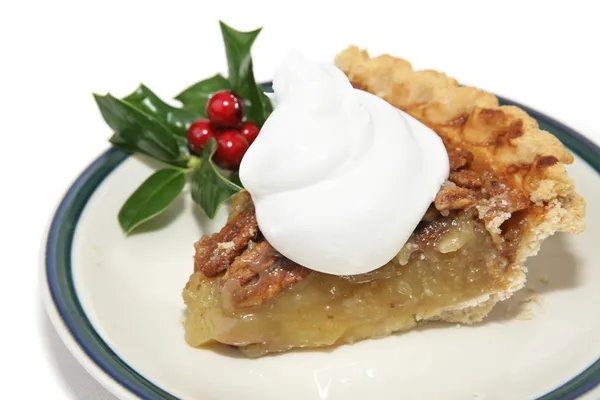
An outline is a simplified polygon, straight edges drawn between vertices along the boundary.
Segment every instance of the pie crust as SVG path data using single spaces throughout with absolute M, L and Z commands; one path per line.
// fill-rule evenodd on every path
M 584 230 L 585 200 L 576 193 L 573 181 L 568 176 L 565 166 L 574 162 L 573 156 L 555 136 L 540 129 L 536 120 L 519 108 L 512 106 L 499 106 L 496 96 L 473 87 L 463 87 L 454 79 L 440 72 L 429 70 L 414 71 L 409 61 L 386 55 L 371 58 L 367 52 L 351 45 L 337 56 L 335 62 L 355 87 L 377 95 L 435 130 L 441 137 L 449 150 L 468 150 L 474 157 L 469 169 L 476 177 L 489 172 L 505 182 L 511 190 L 507 192 L 520 191 L 529 201 L 525 209 L 514 210 L 514 203 L 503 195 L 480 201 L 474 206 L 490 234 L 498 241 L 507 240 L 507 235 L 518 236 L 510 273 L 506 275 L 506 287 L 486 299 L 475 299 L 467 306 L 435 311 L 423 318 L 466 323 L 482 320 L 498 301 L 508 298 L 525 285 L 527 269 L 524 264 L 527 258 L 537 254 L 543 240 L 557 232 L 579 233 Z M 455 180 L 458 186 L 466 186 Z

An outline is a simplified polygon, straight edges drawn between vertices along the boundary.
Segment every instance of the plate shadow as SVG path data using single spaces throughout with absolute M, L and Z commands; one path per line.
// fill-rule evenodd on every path
M 500 322 L 513 319 L 522 312 L 528 312 L 531 302 L 536 303 L 539 308 L 543 303 L 543 296 L 548 293 L 573 289 L 580 284 L 580 268 L 581 261 L 568 245 L 564 234 L 558 233 L 546 240 L 537 256 L 530 259 L 526 264 L 528 270 L 526 286 L 516 293 L 509 299 L 497 304 L 488 317 L 482 324 Z M 533 317 L 537 313 L 533 312 Z

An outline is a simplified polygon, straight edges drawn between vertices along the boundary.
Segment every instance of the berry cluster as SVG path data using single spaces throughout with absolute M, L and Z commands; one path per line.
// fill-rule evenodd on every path
M 238 95 L 230 91 L 225 90 L 216 93 L 210 98 L 206 108 L 208 119 L 203 119 L 196 121 L 189 126 L 187 137 L 189 146 L 192 151 L 199 154 L 207 141 L 211 138 L 215 138 L 217 142 L 217 149 L 214 156 L 215 163 L 222 168 L 233 170 L 238 168 L 246 151 L 259 134 L 259 129 L 257 125 L 249 121 L 242 123 L 245 112 L 244 103 Z

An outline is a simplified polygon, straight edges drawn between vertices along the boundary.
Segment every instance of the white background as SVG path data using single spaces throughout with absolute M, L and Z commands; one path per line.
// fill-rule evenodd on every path
M 3 1 L 0 6 L 0 199 L 1 269 L 6 273 L 0 281 L 0 314 L 3 322 L 0 349 L 2 397 L 15 399 L 46 398 L 108 399 L 113 398 L 80 368 L 56 336 L 43 311 L 39 294 L 38 254 L 45 226 L 59 198 L 81 169 L 106 148 L 109 131 L 101 119 L 90 93 L 95 92 L 125 95 L 141 81 L 167 99 L 191 83 L 225 69 L 225 59 L 217 21 L 218 17 L 240 30 L 265 26 L 253 50 L 257 79 L 268 79 L 285 51 L 294 44 L 315 58 L 328 59 L 351 43 L 366 47 L 374 54 L 387 52 L 410 60 L 416 68 L 434 68 L 466 82 L 509 97 L 544 111 L 592 138 L 600 140 L 600 75 L 598 6 L 592 1 L 471 1 L 410 2 L 365 0 L 360 2 L 319 0 L 285 1 L 239 1 L 235 0 L 139 2 L 121 0 L 85 1 L 49 1 Z

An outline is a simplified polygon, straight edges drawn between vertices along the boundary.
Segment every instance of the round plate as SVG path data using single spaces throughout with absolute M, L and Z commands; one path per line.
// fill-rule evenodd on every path
M 369 340 L 328 351 L 293 352 L 250 361 L 232 350 L 193 349 L 185 344 L 182 322 L 184 306 L 180 293 L 192 270 L 193 243 L 204 232 L 217 231 L 225 220 L 225 208 L 213 222 L 191 204 L 190 195 L 185 193 L 167 213 L 126 238 L 118 226 L 116 215 L 127 196 L 157 165 L 111 148 L 92 163 L 73 184 L 60 204 L 49 228 L 43 263 L 46 280 L 46 304 L 49 315 L 61 337 L 85 368 L 119 398 L 175 399 L 269 398 L 328 399 L 373 398 L 450 399 L 574 399 L 600 383 L 600 318 L 596 307 L 600 302 L 600 267 L 597 254 L 599 227 L 591 221 L 600 221 L 600 149 L 581 135 L 534 110 L 519 105 L 537 119 L 541 127 L 557 135 L 578 157 L 569 172 L 588 205 L 586 233 L 579 235 L 557 235 L 547 240 L 538 256 L 530 260 L 529 287 L 498 306 L 483 324 L 459 327 L 448 324 L 427 324 L 419 329 L 377 340 Z M 507 317 L 507 308 L 530 307 L 525 315 L 533 314 L 533 320 Z M 544 303 L 524 302 L 534 286 Z

